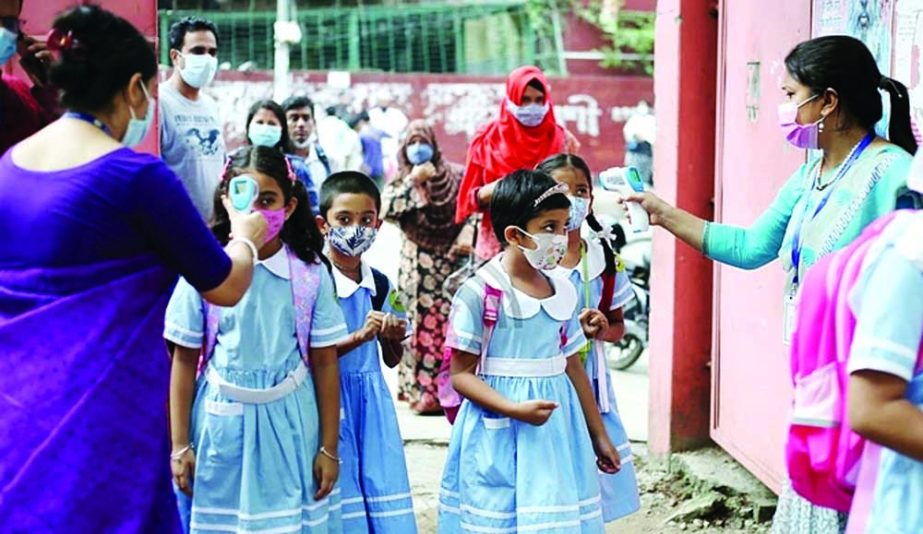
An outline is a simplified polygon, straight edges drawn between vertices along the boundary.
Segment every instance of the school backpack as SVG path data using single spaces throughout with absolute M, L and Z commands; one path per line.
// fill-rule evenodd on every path
M 501 302 L 504 290 L 512 294 L 512 288 L 505 283 L 505 278 L 493 262 L 488 262 L 474 275 L 480 277 L 484 285 L 482 318 L 484 326 L 482 336 L 479 368 L 483 366 L 490 340 L 499 318 Z M 463 400 L 462 396 L 453 388 L 451 380 L 451 369 L 452 349 L 446 345 L 443 350 L 443 358 L 435 380 L 437 387 L 437 398 L 450 424 L 454 423 Z M 567 342 L 565 327 L 561 329 L 561 348 L 565 346 Z M 490 274 L 491 279 L 503 287 L 499 288 L 494 285 L 482 274 Z
M 786 449 L 786 461 L 793 488 L 800 495 L 814 504 L 844 512 L 849 512 L 856 486 L 865 439 L 850 429 L 846 417 L 846 396 L 848 381 L 847 365 L 856 323 L 848 302 L 848 294 L 860 275 L 865 257 L 887 226 L 899 212 L 894 212 L 873 222 L 858 238 L 845 248 L 818 261 L 807 273 L 801 292 L 791 350 L 791 370 L 794 387 L 794 397 Z
M 371 268 L 375 286 L 375 295 L 371 297 L 372 305 L 372 309 L 376 311 L 381 311 L 389 294 L 390 283 L 386 275 L 376 269 Z
M 287 246 L 283 245 L 286 251 L 290 268 L 295 316 L 295 327 L 298 344 L 304 364 L 309 366 L 309 343 L 313 311 L 315 305 L 321 278 L 321 270 L 325 268 L 322 263 L 307 264 L 298 258 L 296 254 Z M 205 337 L 202 351 L 199 362 L 199 372 L 204 371 L 216 345 L 220 318 L 220 307 L 209 304 L 203 299 L 203 314 L 205 318 Z

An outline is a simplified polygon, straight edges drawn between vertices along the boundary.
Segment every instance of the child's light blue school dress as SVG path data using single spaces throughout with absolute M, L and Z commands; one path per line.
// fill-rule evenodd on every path
M 549 400 L 559 404 L 545 424 L 538 427 L 493 413 L 468 400 L 463 402 L 454 425 L 441 487 L 438 531 L 442 534 L 465 532 L 492 533 L 536 532 L 565 534 L 602 532 L 603 524 L 595 455 L 577 394 L 565 372 L 566 356 L 575 354 L 586 341 L 575 315 L 577 300 L 573 286 L 565 280 L 551 279 L 555 295 L 539 301 L 513 288 L 500 262 L 500 255 L 489 263 L 505 283 L 499 283 L 484 269 L 461 286 L 453 301 L 447 345 L 458 350 L 479 355 L 484 333 L 483 313 L 484 281 L 481 276 L 489 277 L 494 288 L 510 287 L 502 296 L 498 323 L 492 334 L 479 375 L 486 383 L 510 401 Z
M 320 447 L 319 418 L 313 381 L 310 372 L 298 388 L 283 398 L 264 404 L 246 404 L 232 401 L 202 376 L 198 383 L 192 414 L 190 433 L 196 453 L 190 532 L 263 532 L 324 534 L 341 532 L 339 489 L 320 501 L 315 501 L 314 459 Z M 221 308 L 217 342 L 208 367 L 234 386 L 264 390 L 277 385 L 303 364 L 296 337 L 290 266 L 283 246 L 279 253 L 257 264 L 250 289 L 234 308 Z M 198 349 L 204 344 L 202 297 L 182 279 L 168 304 L 164 338 L 181 346 Z M 348 336 L 344 319 L 337 302 L 331 277 L 323 268 L 316 303 L 312 311 L 311 348 L 333 347 Z
M 895 376 L 908 382 L 906 397 L 914 406 L 923 411 L 923 372 L 917 363 L 923 345 L 923 237 L 923 212 L 917 212 L 914 217 L 893 222 L 880 239 L 882 245 L 879 253 L 870 250 L 863 266 L 863 272 L 850 298 L 850 305 L 858 320 L 848 366 L 849 373 L 868 370 Z M 923 533 L 923 462 L 875 444 L 881 451 L 877 458 L 867 453 L 863 457 L 863 462 L 877 460 L 877 466 L 862 466 L 877 472 L 868 488 L 861 473 L 850 519 L 848 533 Z M 864 512 L 868 517 L 853 517 Z M 869 504 L 866 492 L 872 495 Z
M 621 470 L 613 475 L 599 471 L 599 477 L 604 522 L 611 522 L 640 510 L 640 497 L 630 443 L 619 414 L 609 369 L 605 364 L 605 355 L 602 342 L 594 341 L 591 345 L 585 367 L 594 389 L 601 415 L 609 436 L 621 456 Z M 602 296 L 605 261 L 603 248 L 597 239 L 586 239 L 586 270 L 590 282 L 586 288 L 583 275 L 583 261 L 571 269 L 559 265 L 550 275 L 569 280 L 576 288 L 578 304 L 576 310 L 577 316 L 584 309 L 598 307 Z M 623 271 L 616 274 L 610 311 L 620 309 L 634 298 L 629 279 Z M 585 302 L 587 289 L 589 290 L 589 303 Z
M 415 534 L 416 526 L 403 448 L 394 403 L 381 371 L 378 341 L 363 344 L 340 358 L 342 420 L 340 436 L 340 454 L 343 459 L 340 475 L 340 486 L 342 490 L 342 516 L 344 532 L 349 534 L 368 532 L 376 533 Z M 372 297 L 376 290 L 371 268 L 364 261 L 361 265 L 362 280 L 358 284 L 334 268 L 334 278 L 341 307 L 345 316 L 349 332 L 355 332 L 364 326 L 367 315 L 372 309 Z M 388 294 L 381 311 L 406 319 L 406 315 L 389 283 Z

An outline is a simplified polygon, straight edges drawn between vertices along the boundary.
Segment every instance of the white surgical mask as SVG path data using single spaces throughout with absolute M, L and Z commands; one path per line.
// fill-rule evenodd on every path
M 516 228 L 521 232 L 532 239 L 535 243 L 537 248 L 531 249 L 519 245 L 519 247 L 532 267 L 539 270 L 553 270 L 560 262 L 566 253 L 567 247 L 567 236 L 563 234 L 541 233 L 533 235 L 519 228 Z
M 507 98 L 506 105 L 509 112 L 525 127 L 536 127 L 542 123 L 550 109 L 548 102 L 541 104 L 531 104 L 519 106 Z
M 589 213 L 589 199 L 567 195 L 570 202 L 570 214 L 566 229 L 569 232 L 579 229 Z
M 217 58 L 208 54 L 180 54 L 184 61 L 184 68 L 178 68 L 181 77 L 188 85 L 194 88 L 199 89 L 208 85 L 213 79 L 217 71 Z
M 131 117 L 127 127 L 125 133 L 120 141 L 123 145 L 130 147 L 134 147 L 140 144 L 146 136 L 152 123 L 154 107 L 154 103 L 143 80 L 140 80 L 141 87 L 147 101 L 147 110 L 144 117 L 140 119 L 137 118 L 134 110 L 129 105 L 129 110 Z
M 248 131 L 248 137 L 252 144 L 257 146 L 274 147 L 278 144 L 281 139 L 282 133 L 282 128 L 276 125 L 251 122 Z

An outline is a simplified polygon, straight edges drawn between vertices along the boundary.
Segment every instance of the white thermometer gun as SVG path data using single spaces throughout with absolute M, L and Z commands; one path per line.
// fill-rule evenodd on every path
M 644 183 L 638 170 L 633 167 L 614 167 L 604 170 L 599 177 L 605 189 L 617 192 L 623 196 L 631 194 L 644 192 Z M 643 232 L 649 230 L 649 215 L 638 202 L 630 201 L 625 203 L 629 212 L 631 227 L 635 233 Z
M 253 210 L 253 205 L 259 194 L 259 187 L 256 181 L 251 177 L 247 175 L 240 175 L 231 179 L 229 183 L 229 198 L 233 208 L 240 213 L 251 213 Z

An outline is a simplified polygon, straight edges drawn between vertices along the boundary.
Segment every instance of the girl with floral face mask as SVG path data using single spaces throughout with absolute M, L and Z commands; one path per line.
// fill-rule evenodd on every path
M 181 280 L 167 308 L 165 338 L 174 345 L 170 390 L 173 451 L 171 466 L 181 508 L 191 506 L 191 524 L 205 527 L 243 529 L 292 528 L 300 532 L 323 532 L 339 528 L 338 493 L 333 491 L 339 472 L 339 385 L 337 344 L 348 335 L 343 315 L 336 303 L 334 286 L 323 256 L 323 239 L 313 219 L 303 183 L 297 180 L 283 155 L 275 149 L 260 146 L 244 148 L 230 157 L 215 198 L 227 195 L 231 179 L 246 175 L 259 186 L 252 207 L 269 222 L 265 243 L 259 249 L 251 288 L 235 307 L 205 306 L 186 280 Z M 216 201 L 213 233 L 224 243 L 231 237 L 226 204 Z M 230 510 L 231 516 L 206 513 L 214 509 Z M 196 381 L 201 353 L 204 357 L 201 380 Z M 286 458 L 305 458 L 296 467 Z M 295 515 L 283 513 L 294 509 L 306 511 Z
M 790 343 L 799 288 L 805 274 L 819 259 L 850 244 L 873 220 L 897 208 L 918 206 L 921 198 L 907 188 L 908 170 L 917 145 L 911 130 L 908 92 L 901 83 L 881 75 L 873 55 L 860 40 L 845 36 L 827 36 L 800 43 L 785 58 L 779 110 L 780 137 L 799 149 L 819 149 L 785 181 L 772 205 L 749 227 L 711 222 L 672 206 L 650 193 L 631 195 L 624 200 L 639 202 L 649 213 L 651 223 L 662 227 L 713 260 L 746 269 L 756 269 L 778 258 L 786 274 L 783 296 L 783 315 L 770 320 L 778 324 L 782 342 Z M 787 487 L 782 493 L 774 522 L 774 532 L 838 533 L 846 517 L 832 509 L 815 506 Z M 886 140 L 875 132 L 883 111 L 880 88 L 889 94 L 891 108 Z M 741 176 L 732 179 L 745 181 L 752 178 Z
M 587 342 L 576 313 L 577 295 L 571 282 L 546 275 L 558 264 L 566 249 L 566 229 L 570 213 L 567 185 L 557 184 L 545 172 L 521 170 L 500 180 L 489 205 L 497 239 L 506 245 L 504 251 L 463 284 L 453 300 L 446 345 L 451 351 L 452 386 L 465 400 L 458 411 L 443 478 L 438 532 L 451 533 L 478 529 L 503 531 L 536 530 L 549 524 L 573 524 L 572 531 L 603 532 L 597 471 L 617 472 L 620 459 L 603 424 L 579 352 Z

